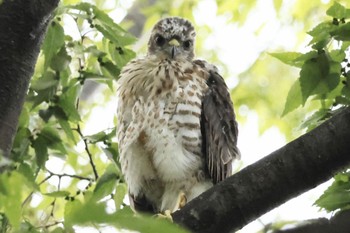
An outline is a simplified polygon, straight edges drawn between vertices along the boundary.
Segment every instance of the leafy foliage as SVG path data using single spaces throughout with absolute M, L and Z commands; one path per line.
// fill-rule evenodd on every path
M 289 113 L 301 106 L 304 106 L 309 101 L 320 101 L 322 107 L 309 116 L 300 127 L 311 130 L 325 120 L 329 118 L 343 108 L 350 105 L 350 65 L 349 61 L 350 33 L 350 10 L 337 2 L 335 2 L 326 12 L 331 19 L 322 22 L 315 27 L 308 33 L 312 38 L 309 44 L 310 51 L 303 53 L 288 52 L 282 53 L 271 53 L 272 56 L 289 65 L 300 68 L 299 79 L 297 79 L 289 91 L 283 114 L 284 115 Z M 334 177 L 335 181 L 333 183 L 315 203 L 317 205 L 329 211 L 348 209 L 350 205 L 349 180 L 349 172 L 339 174 Z
M 327 210 L 327 211 L 331 211 L 349 209 L 350 207 L 350 172 L 344 172 L 337 174 L 334 178 L 334 182 L 315 203 L 317 205 Z
M 350 22 L 348 22 L 350 10 L 336 2 L 327 11 L 327 15 L 333 19 L 322 22 L 315 27 L 308 33 L 312 38 L 309 44 L 311 50 L 305 53 L 296 53 L 292 52 L 278 53 L 272 53 L 271 55 L 276 58 L 289 65 L 300 68 L 299 79 L 295 81 L 289 92 L 283 113 L 284 116 L 299 107 L 305 105 L 307 101 L 320 101 L 322 108 L 313 115 L 307 120 L 308 124 L 302 124 L 310 130 L 321 122 L 333 115 L 335 111 L 341 107 L 350 105 L 349 85 L 350 71 L 349 73 L 347 55 L 349 51 L 350 39 L 348 32 L 350 26 Z
M 114 139 L 116 131 L 114 126 L 92 135 L 85 135 L 84 130 L 92 103 L 86 103 L 79 97 L 86 82 L 97 82 L 105 86 L 104 91 L 110 95 L 114 90 L 114 83 L 121 69 L 136 54 L 128 47 L 135 42 L 135 38 L 118 25 L 103 11 L 88 3 L 80 3 L 76 5 L 61 5 L 56 11 L 56 15 L 49 26 L 36 67 L 22 114 L 19 121 L 19 126 L 12 150 L 12 157 L 16 161 L 13 170 L 0 175 L 0 231 L 25 232 L 72 232 L 76 226 L 96 226 L 107 224 L 114 227 L 154 233 L 156 228 L 162 227 L 167 232 L 186 232 L 172 224 L 146 216 L 135 216 L 124 201 L 127 190 L 120 171 L 118 160 L 118 147 Z M 73 172 L 70 173 L 55 173 L 48 168 L 56 158 L 57 163 Z

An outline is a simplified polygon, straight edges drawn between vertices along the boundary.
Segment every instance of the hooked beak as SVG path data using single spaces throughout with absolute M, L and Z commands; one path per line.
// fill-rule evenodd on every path
M 167 43 L 171 46 L 171 55 L 172 59 L 176 56 L 179 51 L 179 48 L 180 44 L 178 40 L 174 38 L 172 39 Z

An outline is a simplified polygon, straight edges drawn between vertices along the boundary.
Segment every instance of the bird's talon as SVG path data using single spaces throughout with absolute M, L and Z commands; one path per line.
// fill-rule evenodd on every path
M 160 219 L 165 219 L 171 222 L 173 222 L 173 217 L 172 219 L 171 211 L 169 210 L 165 210 L 164 213 L 159 213 L 154 216 Z

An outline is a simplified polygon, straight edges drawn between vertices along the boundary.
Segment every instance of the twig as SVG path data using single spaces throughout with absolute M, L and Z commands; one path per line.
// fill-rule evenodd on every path
M 96 181 L 98 178 L 98 174 L 96 168 L 96 167 L 93 161 L 91 152 L 90 151 L 88 146 L 87 139 L 84 138 L 84 136 L 81 131 L 80 125 L 78 123 L 77 127 L 77 131 L 79 135 L 80 135 L 83 140 L 85 146 L 85 150 L 87 153 L 89 157 L 89 161 L 91 166 L 92 167 L 95 179 Z
M 57 221 L 53 222 L 53 223 L 42 226 L 35 227 L 38 229 L 43 228 L 49 228 L 55 226 L 59 224 L 63 224 L 65 222 L 61 221 Z
M 25 199 L 22 203 L 21 207 L 22 205 L 22 207 L 28 202 L 32 195 L 33 195 L 34 191 L 32 191 Z M 46 177 L 40 182 L 38 184 L 39 186 L 48 180 L 53 176 L 55 175 L 51 173 L 50 174 L 50 175 Z
M 66 173 L 60 174 L 55 173 L 47 169 L 46 168 L 47 172 L 51 175 L 48 177 L 56 176 L 60 178 L 63 177 L 68 177 L 82 180 L 93 181 L 93 179 L 88 177 L 84 177 L 79 175 L 69 174 Z

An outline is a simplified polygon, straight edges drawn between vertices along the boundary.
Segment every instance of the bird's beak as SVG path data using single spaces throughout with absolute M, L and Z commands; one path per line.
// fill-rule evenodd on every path
M 171 56 L 173 59 L 176 55 L 178 53 L 180 44 L 178 40 L 174 38 L 175 39 L 170 40 L 168 43 L 171 47 L 172 45 L 171 50 Z

